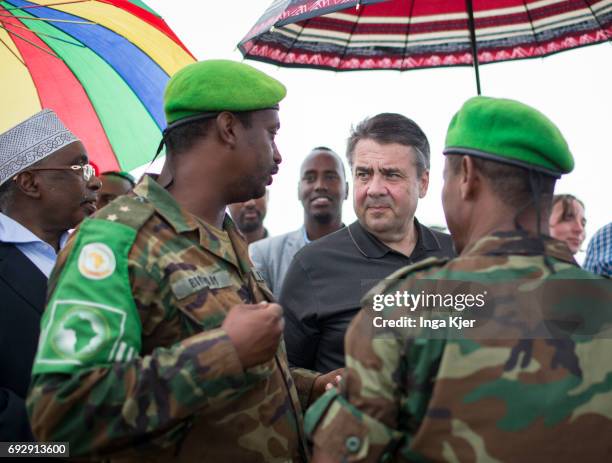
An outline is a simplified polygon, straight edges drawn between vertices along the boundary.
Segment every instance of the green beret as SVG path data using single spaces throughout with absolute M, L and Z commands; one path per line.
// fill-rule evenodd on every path
M 484 97 L 479 96 L 467 100 L 451 121 L 446 136 L 444 154 L 461 154 L 479 157 L 518 166 L 537 171 L 556 177 L 572 171 L 574 166 L 573 157 L 563 136 L 557 127 L 544 115 L 535 109 L 522 103 L 513 100 Z
M 264 73 L 246 64 L 227 60 L 208 60 L 191 64 L 178 71 L 170 80 L 166 88 L 164 96 L 164 108 L 168 124 L 203 113 L 210 112 L 231 111 L 239 112 L 272 108 L 280 102 L 286 95 L 286 89 L 280 82 Z

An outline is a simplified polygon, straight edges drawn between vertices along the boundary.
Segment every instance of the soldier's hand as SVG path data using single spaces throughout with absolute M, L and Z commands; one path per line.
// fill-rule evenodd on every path
M 326 391 L 332 388 L 338 388 L 344 372 L 344 368 L 340 368 L 321 375 L 316 378 L 313 386 L 311 398 L 311 402 L 312 402 Z
M 222 325 L 233 344 L 237 352 L 244 369 L 266 362 L 273 357 L 277 349 L 284 327 L 284 323 L 281 306 L 274 303 L 261 303 L 256 305 L 250 304 L 243 304 L 232 307 L 226 317 Z

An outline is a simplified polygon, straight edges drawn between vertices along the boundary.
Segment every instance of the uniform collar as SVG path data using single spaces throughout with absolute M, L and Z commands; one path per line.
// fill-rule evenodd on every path
M 357 220 L 348 227 L 348 231 L 354 243 L 363 255 L 369 258 L 381 258 L 390 253 L 395 253 L 400 254 L 383 243 L 363 227 L 361 223 Z M 409 259 L 419 259 L 428 252 L 441 249 L 440 243 L 438 239 L 430 229 L 420 224 L 415 216 L 414 221 L 418 235 L 416 245 Z
M 570 250 L 564 242 L 542 235 L 539 237 L 522 230 L 515 230 L 510 231 L 498 232 L 485 236 L 474 243 L 467 246 L 465 250 L 461 253 L 461 257 L 474 256 L 502 256 L 509 255 L 540 256 L 544 254 L 561 261 L 569 263 L 578 266 Z
M 150 202 L 156 210 L 171 226 L 178 233 L 197 230 L 198 224 L 191 215 L 184 211 L 168 191 L 155 181 L 154 177 L 150 175 L 144 175 L 142 180 L 136 186 L 133 190 L 135 195 L 143 198 Z

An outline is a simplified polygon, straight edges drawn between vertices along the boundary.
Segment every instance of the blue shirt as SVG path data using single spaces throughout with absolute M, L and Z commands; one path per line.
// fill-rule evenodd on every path
M 584 268 L 589 271 L 601 275 L 612 276 L 612 223 L 609 223 L 597 231 L 589 243 L 585 261 Z
M 27 257 L 32 261 L 43 274 L 49 277 L 57 258 L 57 254 L 54 248 L 49 244 L 43 241 L 28 229 L 13 219 L 1 213 L 0 214 L 0 241 L 13 244 Z M 69 236 L 69 232 L 65 232 L 60 239 L 60 248 L 64 246 Z

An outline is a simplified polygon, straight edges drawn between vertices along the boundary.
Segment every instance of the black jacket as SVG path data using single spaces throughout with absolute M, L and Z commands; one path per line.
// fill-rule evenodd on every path
M 34 441 L 28 422 L 25 406 L 25 401 L 30 381 L 30 376 L 33 360 L 36 352 L 40 328 L 40 321 L 45 304 L 47 284 L 47 278 L 27 257 L 12 244 L 0 242 L 0 441 Z

